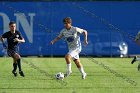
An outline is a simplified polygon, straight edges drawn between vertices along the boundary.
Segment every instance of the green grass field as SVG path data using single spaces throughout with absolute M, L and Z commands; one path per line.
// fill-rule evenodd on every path
M 24 78 L 18 75 L 18 77 L 14 77 L 11 72 L 12 70 L 12 59 L 10 58 L 0 58 L 0 93 L 140 93 L 140 73 L 137 69 L 138 63 L 130 64 L 131 59 L 133 58 L 81 58 L 81 62 L 83 65 L 87 74 L 87 78 L 84 80 L 82 80 L 81 75 L 75 64 L 72 61 L 72 69 L 73 73 L 62 81 L 59 80 L 59 81 L 54 78 L 54 75 L 58 72 L 62 72 L 64 73 L 66 69 L 66 66 L 64 58 L 23 58 L 22 63 L 22 67 L 26 76 Z

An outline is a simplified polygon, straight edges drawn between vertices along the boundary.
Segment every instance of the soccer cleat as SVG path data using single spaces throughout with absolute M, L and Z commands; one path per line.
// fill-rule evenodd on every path
M 16 78 L 17 75 L 17 72 L 13 70 L 12 72 Z
M 136 63 L 136 60 L 137 56 L 135 56 L 133 60 L 132 59 L 131 63 L 132 65 L 135 61 Z
M 82 79 L 84 80 L 86 78 L 87 74 L 85 73 L 83 74 L 82 75 Z
M 20 76 L 24 77 L 25 76 L 23 72 L 24 71 L 19 71 Z
M 68 77 L 72 72 L 73 71 L 67 71 L 65 75 L 64 73 L 64 77 Z

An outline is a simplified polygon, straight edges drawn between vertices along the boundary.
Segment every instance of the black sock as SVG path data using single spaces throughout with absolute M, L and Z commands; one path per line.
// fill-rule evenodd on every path
M 17 68 L 17 63 L 13 63 L 13 71 L 15 72 Z
M 17 61 L 17 66 L 18 64 L 19 71 L 22 71 L 21 67 L 21 63 L 19 58 Z

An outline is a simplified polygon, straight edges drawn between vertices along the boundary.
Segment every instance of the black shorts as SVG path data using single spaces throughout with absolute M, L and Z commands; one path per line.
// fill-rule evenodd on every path
M 13 57 L 15 57 L 13 56 L 17 53 L 18 55 L 18 51 L 8 49 L 7 52 L 8 56 Z

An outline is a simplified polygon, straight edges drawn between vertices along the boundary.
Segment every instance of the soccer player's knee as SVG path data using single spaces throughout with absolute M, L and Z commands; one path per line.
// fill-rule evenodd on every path
M 75 62 L 76 65 L 79 69 L 81 66 L 80 62 Z
M 21 59 L 20 55 L 19 57 L 18 55 L 17 59 Z
M 81 64 L 77 61 L 75 61 L 75 64 L 77 65 Z
M 16 54 L 15 57 L 17 60 L 21 58 L 20 55 Z
M 79 60 L 77 59 L 74 60 L 74 61 L 77 66 L 77 67 L 81 67 L 81 64 Z
M 70 59 L 71 57 L 68 53 L 66 56 L 65 54 L 65 59 Z

